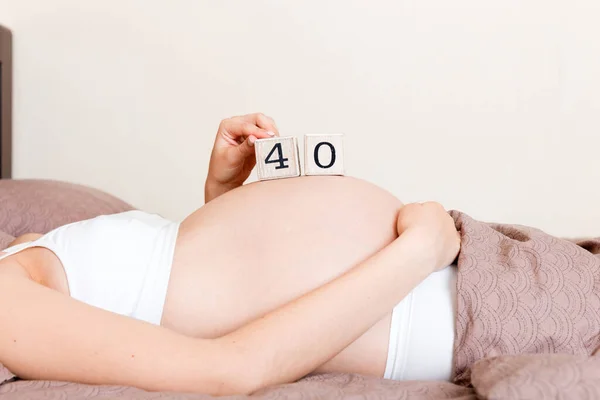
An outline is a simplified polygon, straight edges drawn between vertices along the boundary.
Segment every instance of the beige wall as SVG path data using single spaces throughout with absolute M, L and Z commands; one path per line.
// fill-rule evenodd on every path
M 497 1 L 463 0 L 282 1 L 116 0 L 0 0 L 0 21 L 15 31 L 15 175 L 19 178 L 51 178 L 78 182 L 108 190 L 143 208 L 178 219 L 202 204 L 209 150 L 220 118 L 260 110 L 276 118 L 284 134 L 345 132 L 348 173 L 377 183 L 406 201 L 436 199 L 451 208 L 460 208 L 479 218 L 536 225 L 554 233 L 566 235 L 600 235 L 600 1 L 510 0 Z

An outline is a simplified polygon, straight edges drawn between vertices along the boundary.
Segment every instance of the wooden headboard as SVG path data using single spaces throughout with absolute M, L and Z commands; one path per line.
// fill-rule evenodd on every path
M 11 160 L 12 146 L 12 82 L 12 36 L 10 31 L 0 25 L 0 179 L 6 179 L 11 178 L 11 170 L 12 164 Z

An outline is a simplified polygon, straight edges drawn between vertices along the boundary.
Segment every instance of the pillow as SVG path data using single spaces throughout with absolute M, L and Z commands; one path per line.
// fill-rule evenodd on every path
M 64 182 L 48 180 L 0 180 L 0 249 L 3 244 L 8 244 L 10 235 L 15 237 L 27 233 L 46 233 L 60 226 L 70 223 L 95 217 L 99 215 L 116 213 L 134 209 L 131 205 L 117 198 L 102 191 L 81 185 Z
M 13 236 L 1 231 L 0 229 L 0 250 L 4 249 L 15 239 Z

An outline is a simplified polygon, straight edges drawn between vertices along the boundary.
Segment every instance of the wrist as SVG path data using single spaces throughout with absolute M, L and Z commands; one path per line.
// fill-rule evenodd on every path
M 209 177 L 208 177 L 205 183 L 205 204 L 225 193 L 239 186 L 234 184 L 227 184 L 221 183 Z
M 209 178 L 208 177 L 205 183 L 205 203 L 209 202 L 223 193 L 223 189 L 222 189 L 220 184 L 217 182 Z
M 417 229 L 408 229 L 403 232 L 397 240 L 401 243 L 400 247 L 404 250 L 402 250 L 411 260 L 411 261 L 415 266 L 428 274 L 435 271 L 439 267 L 436 255 L 436 250 L 430 243 L 430 242 L 424 233 Z

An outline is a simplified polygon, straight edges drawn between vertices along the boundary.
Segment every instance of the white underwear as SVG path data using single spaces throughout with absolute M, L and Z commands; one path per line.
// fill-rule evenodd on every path
M 62 264 L 67 278 L 70 296 L 75 299 L 102 309 L 158 325 L 161 321 L 170 275 L 179 224 L 155 215 L 136 210 L 117 214 L 106 215 L 60 227 L 32 242 L 20 244 L 4 250 L 0 255 L 0 259 L 32 247 L 44 247 L 54 252 Z
M 452 375 L 456 312 L 456 283 L 457 267 L 449 266 L 443 270 L 433 273 L 407 295 L 393 310 L 387 361 L 384 378 L 398 380 L 450 380 Z

